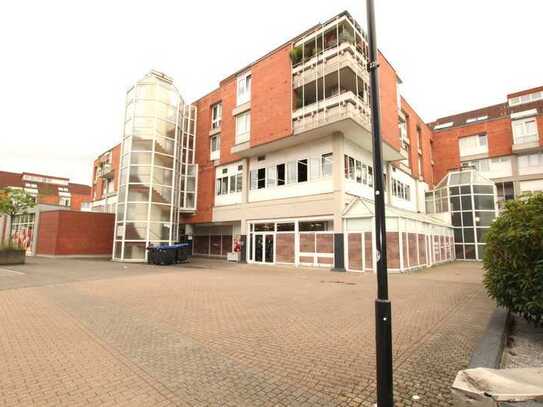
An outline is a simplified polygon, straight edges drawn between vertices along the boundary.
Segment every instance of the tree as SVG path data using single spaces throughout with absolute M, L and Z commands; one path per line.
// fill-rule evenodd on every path
M 27 210 L 35 206 L 35 198 L 22 190 L 20 189 L 6 188 L 0 191 L 0 213 L 8 216 L 11 218 L 18 214 L 23 213 Z
M 526 320 L 535 324 L 543 324 L 543 193 L 536 193 L 507 202 L 504 210 L 494 222 L 486 236 L 486 249 L 484 257 L 484 265 L 485 271 L 484 284 L 491 298 L 495 299 L 498 305 L 507 307 L 510 311 L 523 316 Z

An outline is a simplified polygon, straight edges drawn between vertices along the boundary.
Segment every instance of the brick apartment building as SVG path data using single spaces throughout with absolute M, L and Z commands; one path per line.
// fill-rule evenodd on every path
M 524 192 L 543 191 L 543 86 L 507 95 L 507 100 L 502 103 L 472 111 L 441 118 L 430 124 L 434 134 L 434 156 L 436 163 L 434 172 L 437 180 L 443 177 L 449 170 L 458 168 L 464 165 L 472 165 L 483 175 L 496 183 L 499 202 L 518 196 Z
M 241 260 L 253 263 L 325 266 L 356 271 L 373 270 L 373 177 L 366 39 L 358 24 L 346 11 L 321 24 L 317 25 L 222 80 L 217 88 L 191 104 L 185 103 L 169 77 L 153 70 L 127 92 L 123 142 L 94 163 L 93 210 L 116 212 L 113 260 L 144 261 L 146 245 L 174 242 L 185 236 L 193 242 L 193 254 L 224 257 L 241 243 Z M 512 130 L 519 120 L 541 115 L 540 106 L 524 104 L 532 110 L 528 115 L 519 103 L 478 114 L 452 116 L 427 125 L 399 92 L 400 78 L 386 58 L 379 54 L 383 149 L 386 182 L 388 263 L 391 271 L 402 271 L 451 260 L 480 258 L 484 249 L 483 235 L 496 213 L 496 188 L 492 181 L 461 163 L 469 161 L 476 166 L 499 149 L 514 157 L 521 151 L 513 145 Z M 515 192 L 539 188 L 533 170 L 529 179 L 517 172 L 503 177 L 497 187 L 504 199 L 513 196 L 504 192 L 511 181 Z M 509 142 L 508 147 L 489 147 L 489 151 L 470 151 L 471 143 L 462 139 L 487 133 L 487 144 Z M 530 135 L 533 128 L 530 124 L 521 133 Z M 542 139 L 529 152 L 541 150 Z M 524 93 L 509 98 L 523 101 Z M 106 172 L 100 170 L 103 162 L 109 166 Z
M 7 216 L 0 216 L 0 241 L 7 240 L 11 235 L 28 249 L 31 253 L 36 229 L 36 221 L 40 213 L 52 211 L 79 211 L 84 203 L 91 198 L 89 186 L 70 182 L 69 178 L 57 177 L 47 175 L 28 173 L 17 173 L 0 171 L 0 190 L 6 188 L 21 189 L 35 198 L 36 206 L 24 214 L 15 216 L 11 221 Z

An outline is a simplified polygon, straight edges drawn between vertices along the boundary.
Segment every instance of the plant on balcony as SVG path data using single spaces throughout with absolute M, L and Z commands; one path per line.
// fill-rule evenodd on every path
M 486 249 L 484 257 L 484 265 L 485 271 L 484 284 L 491 298 L 495 299 L 498 305 L 506 307 L 512 312 L 522 316 L 528 321 L 537 325 L 543 325 L 543 193 L 538 193 L 525 196 L 506 202 L 505 208 L 492 225 L 486 236 Z
M 352 32 L 349 31 L 344 29 L 344 30 L 340 32 L 339 38 L 339 42 L 342 43 L 347 42 L 351 44 L 354 44 L 355 42 L 355 38 Z
M 293 65 L 297 64 L 297 63 L 301 62 L 302 58 L 302 48 L 300 47 L 295 47 L 290 50 L 290 57 Z

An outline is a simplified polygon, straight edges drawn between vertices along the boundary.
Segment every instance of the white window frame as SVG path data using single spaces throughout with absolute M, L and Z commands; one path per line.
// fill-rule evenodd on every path
M 250 111 L 247 111 L 236 116 L 236 129 L 235 140 L 236 144 L 240 144 L 249 141 L 250 137 L 251 118 Z
M 210 137 L 210 160 L 216 160 L 220 159 L 220 134 L 216 134 Z
M 460 156 L 467 156 L 488 153 L 488 138 L 486 134 L 478 134 L 474 135 L 465 137 L 461 137 L 458 142 L 459 144 L 459 148 Z
M 211 108 L 211 125 L 212 129 L 220 129 L 221 125 L 222 117 L 222 104 L 220 101 L 219 103 L 215 103 Z
M 539 138 L 537 123 L 537 117 L 530 117 L 532 118 L 521 119 L 512 121 L 512 125 L 513 137 L 514 144 L 522 144 L 534 142 L 538 142 Z
M 247 103 L 251 100 L 251 88 L 252 78 L 250 72 L 245 73 L 237 77 L 237 93 L 236 91 L 237 99 L 237 106 Z
M 330 153 L 326 153 L 321 155 L 321 171 L 322 177 L 328 177 L 333 175 L 333 165 L 334 161 L 333 154 L 331 151 Z

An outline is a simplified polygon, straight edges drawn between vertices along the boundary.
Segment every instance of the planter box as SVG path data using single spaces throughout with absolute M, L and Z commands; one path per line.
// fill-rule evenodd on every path
M 25 264 L 25 250 L 0 250 L 0 265 L 4 265 Z

